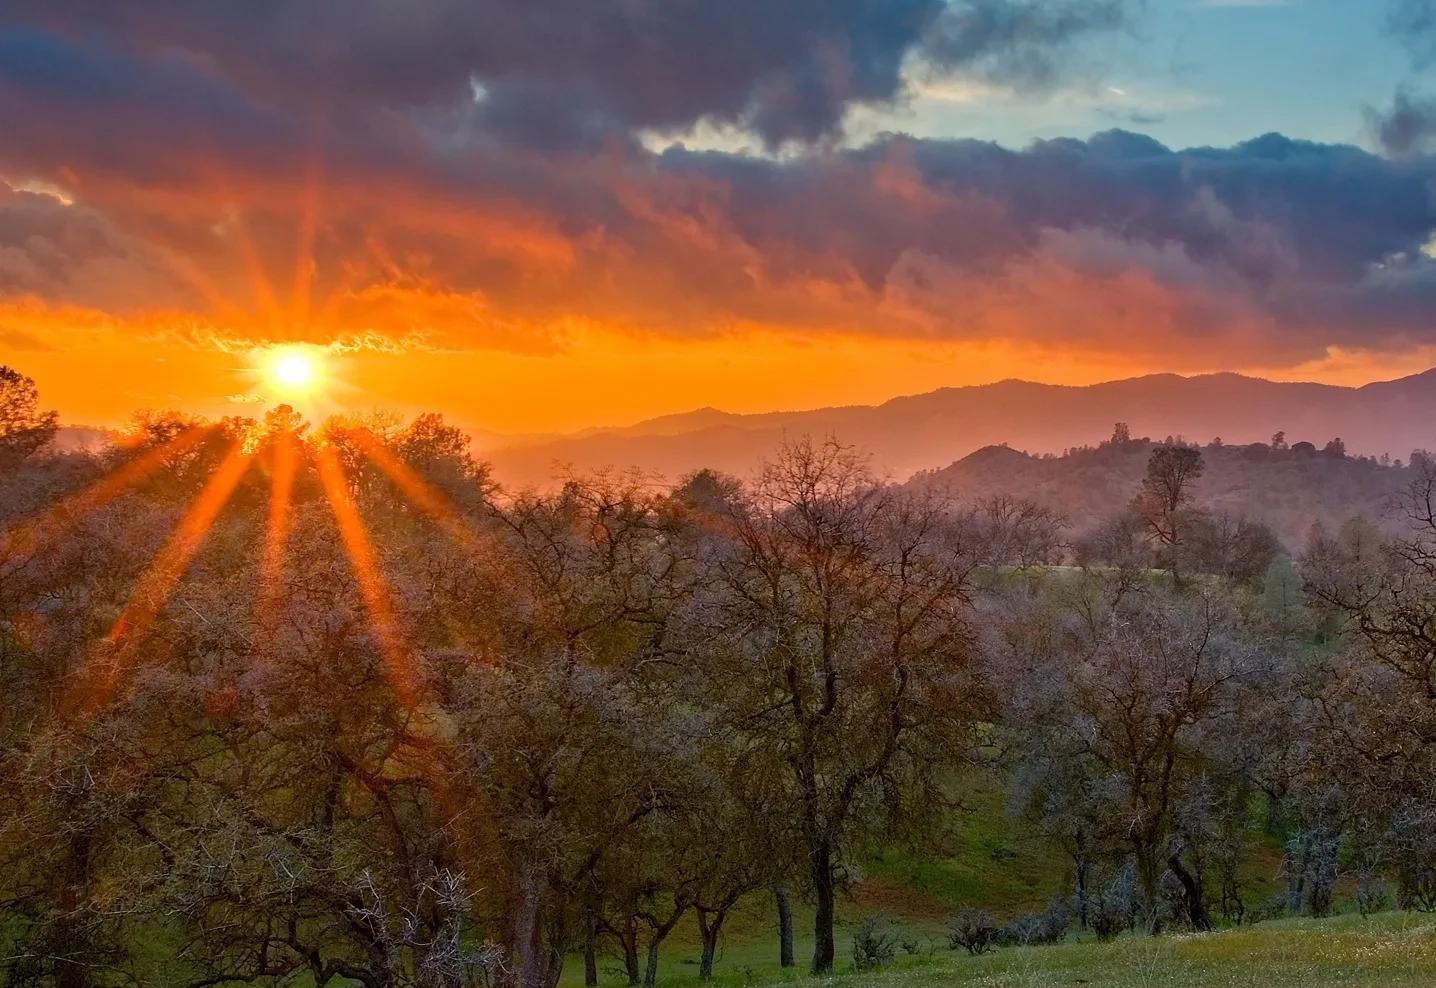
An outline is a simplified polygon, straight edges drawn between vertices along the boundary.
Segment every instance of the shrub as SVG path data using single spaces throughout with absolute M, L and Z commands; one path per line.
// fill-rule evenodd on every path
M 1334 887 L 1339 873 L 1339 836 L 1324 830 L 1312 829 L 1298 832 L 1287 844 L 1284 865 L 1288 883 L 1288 908 L 1293 912 L 1299 912 L 1304 904 L 1311 916 L 1318 917 L 1329 915 L 1332 908 Z
M 1391 860 L 1395 863 L 1398 882 L 1397 902 L 1400 908 L 1408 910 L 1436 911 L 1436 832 L 1436 813 L 1426 806 L 1407 806 L 1393 817 L 1386 840 Z
M 1391 898 L 1389 885 L 1378 876 L 1363 871 L 1357 878 L 1355 900 L 1358 910 L 1363 917 L 1385 910 L 1388 906 Z
M 1402 909 L 1429 912 L 1436 911 L 1436 871 L 1428 865 L 1415 865 L 1407 864 L 1400 868 L 1399 904 Z
M 1056 897 L 1044 912 L 1023 915 L 1011 923 L 1002 931 L 1002 939 L 1007 942 L 1025 945 L 1053 944 L 1061 941 L 1067 933 L 1071 920 L 1071 910 L 1067 902 Z
M 1114 877 L 1110 885 L 1092 902 L 1090 910 L 1090 926 L 1099 940 L 1107 940 L 1134 926 L 1136 917 L 1142 906 L 1140 894 L 1136 887 L 1134 862 L 1130 858 Z
M 948 941 L 951 949 L 964 949 L 971 955 L 977 955 L 988 952 L 996 947 L 1001 936 L 1001 932 L 990 915 L 982 910 L 966 908 L 948 920 Z
M 1251 910 L 1248 914 L 1248 922 L 1254 924 L 1269 920 L 1284 918 L 1291 912 L 1291 895 L 1287 892 L 1282 892 L 1277 894 L 1265 904 Z
M 898 945 L 898 939 L 889 928 L 887 923 L 879 917 L 869 916 L 861 921 L 854 935 L 853 946 L 853 959 L 855 967 L 859 970 L 869 970 L 886 965 L 894 959 Z

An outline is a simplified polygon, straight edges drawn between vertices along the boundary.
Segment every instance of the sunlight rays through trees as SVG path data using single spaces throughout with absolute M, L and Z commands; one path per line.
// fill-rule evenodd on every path
M 842 971 L 852 895 L 904 855 L 952 855 L 950 839 L 987 799 L 1044 854 L 1045 908 L 995 918 L 993 902 L 954 902 L 953 942 L 978 951 L 1061 940 L 1074 925 L 1101 939 L 1336 909 L 1347 873 L 1363 910 L 1434 903 L 1429 678 L 1432 460 L 1413 456 L 1404 540 L 1368 521 L 1315 532 L 1296 562 L 1261 522 L 1212 512 L 1196 479 L 1213 447 L 1119 439 L 1106 453 L 1147 460 L 1128 500 L 1072 538 L 1073 520 L 1016 493 L 959 501 L 930 486 L 881 482 L 861 453 L 835 440 L 790 442 L 749 482 L 704 470 L 669 488 L 617 476 L 573 477 L 546 491 L 503 491 L 442 417 L 333 419 L 315 428 L 289 407 L 256 421 L 147 414 L 103 452 L 33 451 L 0 480 L 0 766 L 16 784 L 0 797 L 0 889 L 13 912 L 0 969 L 21 983 L 105 988 L 119 979 L 167 988 L 236 982 L 294 985 L 341 978 L 392 988 L 550 988 L 581 956 L 585 982 L 602 981 L 605 956 L 628 983 L 655 985 L 678 975 L 670 957 L 692 941 L 700 981 L 722 976 L 724 938 L 749 937 L 748 913 L 776 901 L 790 910 L 772 955 L 793 961 L 791 902 L 810 925 L 814 973 Z M 853 965 L 884 966 L 902 941 L 872 917 L 855 926 Z M 1009 859 L 991 857 L 983 878 L 1003 888 Z

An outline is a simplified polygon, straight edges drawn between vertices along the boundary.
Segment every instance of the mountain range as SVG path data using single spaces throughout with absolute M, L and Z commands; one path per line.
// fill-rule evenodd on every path
M 1035 453 L 1056 453 L 1101 442 L 1112 434 L 1115 422 L 1126 422 L 1133 436 L 1180 437 L 1204 444 L 1219 436 L 1226 445 L 1265 442 L 1280 430 L 1291 444 L 1307 440 L 1319 447 L 1340 436 L 1351 453 L 1406 458 L 1413 449 L 1436 447 L 1436 368 L 1410 377 L 1356 387 L 1273 381 L 1231 373 L 1188 376 L 1157 374 L 1086 386 L 1067 386 L 1008 380 L 986 385 L 942 389 L 869 406 L 842 406 L 804 411 L 739 414 L 709 408 L 656 418 L 625 427 L 593 429 L 569 435 L 492 441 L 480 450 L 500 482 L 511 488 L 547 487 L 566 476 L 606 469 L 635 470 L 656 480 L 671 481 L 704 466 L 747 477 L 785 441 L 804 436 L 833 437 L 871 453 L 875 470 L 901 481 L 922 470 L 939 468 L 987 446 L 1002 445 Z

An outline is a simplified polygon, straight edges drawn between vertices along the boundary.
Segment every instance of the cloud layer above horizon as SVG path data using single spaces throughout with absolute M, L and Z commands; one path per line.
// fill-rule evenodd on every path
M 1100 353 L 1216 353 L 1224 364 L 1298 365 L 1336 348 L 1379 351 L 1436 344 L 1436 164 L 1425 145 L 1429 107 L 1408 93 L 1377 123 L 1389 153 L 1268 135 L 1228 148 L 1175 150 L 1125 130 L 1010 149 L 986 141 L 883 135 L 856 145 L 843 132 L 853 111 L 908 101 L 915 80 L 945 80 L 1037 94 L 1059 85 L 1093 37 L 1133 28 L 1139 0 L 767 0 L 526 3 L 466 0 L 113 4 L 75 0 L 10 0 L 0 17 L 0 345 L 41 346 L 53 318 L 229 349 L 289 338 L 379 349 L 493 350 L 544 355 L 571 347 L 592 326 L 641 338 L 706 339 L 751 331 L 922 340 L 1004 340 Z M 1436 19 L 1427 0 L 1398 4 L 1416 62 L 1436 49 Z M 706 127 L 752 150 L 696 150 L 677 141 Z

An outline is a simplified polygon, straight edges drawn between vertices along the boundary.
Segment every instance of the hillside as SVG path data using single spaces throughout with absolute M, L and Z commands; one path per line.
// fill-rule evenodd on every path
M 1411 476 L 1410 469 L 1355 456 L 1334 456 L 1296 449 L 1276 450 L 1261 443 L 1253 446 L 1209 445 L 1203 448 L 1204 473 L 1195 486 L 1196 501 L 1213 510 L 1269 523 L 1289 548 L 1299 549 L 1314 521 L 1333 527 L 1357 513 L 1374 519 L 1387 510 L 1391 496 L 1405 487 Z M 1061 456 L 1036 456 L 1003 446 L 985 447 L 942 469 L 917 474 L 910 484 L 941 487 L 966 502 L 997 494 L 1018 494 L 1059 510 L 1073 522 L 1073 531 L 1081 533 L 1128 502 L 1137 491 L 1154 444 L 1148 439 L 1075 450 Z
M 1412 449 L 1436 446 L 1436 369 L 1411 377 L 1354 388 L 1270 381 L 1228 373 L 1186 377 L 1162 374 L 1079 387 L 1008 381 L 897 398 L 880 405 L 741 415 L 706 409 L 620 428 L 587 430 L 574 435 L 487 443 L 482 450 L 501 482 L 511 487 L 544 486 L 569 472 L 586 472 L 606 468 L 632 468 L 669 480 L 704 466 L 746 476 L 787 437 L 832 435 L 873 453 L 876 468 L 899 479 L 995 444 L 1050 453 L 1098 442 L 1111 434 L 1114 421 L 1129 422 L 1133 435 L 1182 435 L 1202 442 L 1217 436 L 1234 445 L 1264 441 L 1281 429 L 1293 443 L 1304 439 L 1320 445 L 1339 435 L 1353 453 L 1407 457 Z
M 1010 947 L 976 957 L 948 950 L 938 934 L 918 935 L 908 941 L 917 954 L 900 951 L 891 966 L 876 972 L 854 972 L 848 952 L 852 931 L 842 930 L 841 978 L 807 978 L 796 969 L 782 970 L 771 962 L 772 945 L 736 950 L 718 966 L 713 984 L 740 986 L 780 984 L 802 987 L 847 984 L 869 988 L 1042 988 L 1046 986 L 1089 985 L 1105 988 L 1204 988 L 1221 985 L 1273 988 L 1416 988 L 1436 981 L 1436 925 L 1429 916 L 1387 913 L 1365 918 L 1350 914 L 1328 919 L 1285 919 L 1208 934 L 1162 937 L 1126 936 L 1104 944 L 1085 938 L 1052 946 Z M 672 981 L 685 985 L 698 985 L 693 958 L 674 958 Z M 623 984 L 615 972 L 604 972 L 600 985 Z M 565 967 L 565 984 L 579 984 Z

